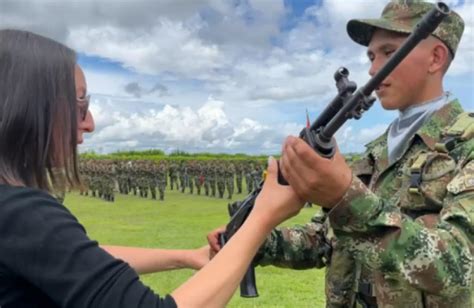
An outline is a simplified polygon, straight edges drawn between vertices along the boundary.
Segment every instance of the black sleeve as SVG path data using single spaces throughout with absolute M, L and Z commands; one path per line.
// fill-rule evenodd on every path
M 0 219 L 0 262 L 4 266 L 39 289 L 61 307 L 117 307 L 177 307 L 171 295 L 161 299 L 149 288 L 142 284 L 136 272 L 126 263 L 113 257 L 98 246 L 97 242 L 89 239 L 83 227 L 67 209 L 46 193 L 36 190 L 24 188 L 16 190 L 1 202 Z

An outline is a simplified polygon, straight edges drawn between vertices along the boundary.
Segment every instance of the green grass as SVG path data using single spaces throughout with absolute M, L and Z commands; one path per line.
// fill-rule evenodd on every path
M 147 247 L 172 248 L 198 248 L 206 243 L 205 237 L 208 232 L 228 221 L 227 206 L 228 200 L 180 193 L 168 190 L 165 197 L 166 201 L 156 201 L 149 199 L 142 199 L 131 195 L 127 196 L 116 194 L 116 203 L 110 203 L 94 198 L 81 196 L 76 193 L 68 194 L 65 202 L 68 207 L 85 227 L 90 238 L 97 240 L 102 244 Z M 310 270 L 298 271 L 267 266 L 256 268 L 257 285 L 260 296 L 254 299 L 240 298 L 238 289 L 227 307 L 324 307 L 324 271 L 314 269 Z M 195 273 L 191 270 L 179 270 L 140 276 L 143 282 L 161 295 L 169 293 Z M 284 225 L 301 224 L 306 223 L 317 209 L 305 209 L 297 216 Z M 234 195 L 234 200 L 242 200 L 246 195 Z

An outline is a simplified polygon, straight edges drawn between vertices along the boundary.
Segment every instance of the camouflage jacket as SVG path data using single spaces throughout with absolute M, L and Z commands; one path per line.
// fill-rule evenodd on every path
M 369 144 L 364 157 L 353 165 L 353 181 L 342 200 L 327 214 L 328 220 L 312 222 L 304 226 L 274 230 L 259 253 L 259 265 L 273 264 L 293 268 L 318 267 L 326 263 L 320 258 L 326 255 L 319 250 L 320 243 L 329 242 L 334 247 L 326 269 L 326 299 L 328 307 L 352 307 L 354 303 L 354 294 L 361 282 L 370 282 L 379 307 L 472 307 L 474 219 L 474 142 L 472 135 L 468 138 L 457 136 L 444 154 L 441 145 L 448 139 L 447 133 L 456 135 L 456 121 L 463 110 L 458 102 L 454 100 L 433 114 L 416 133 L 402 157 L 392 164 L 388 164 L 386 133 Z M 474 118 L 467 119 L 471 122 L 470 130 L 474 129 Z

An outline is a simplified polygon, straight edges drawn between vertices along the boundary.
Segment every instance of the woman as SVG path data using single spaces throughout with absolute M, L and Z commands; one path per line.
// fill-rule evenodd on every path
M 266 184 L 256 201 L 254 210 L 240 230 L 210 262 L 186 282 L 164 298 L 160 298 L 138 280 L 137 273 L 156 271 L 182 266 L 201 267 L 194 262 L 201 259 L 207 253 L 204 248 L 191 252 L 154 250 L 125 247 L 102 247 L 88 238 L 84 229 L 73 215 L 50 195 L 50 180 L 54 181 L 53 168 L 62 168 L 68 185 L 75 186 L 80 184 L 77 165 L 77 144 L 83 142 L 84 134 L 94 131 L 94 121 L 89 111 L 85 79 L 72 50 L 54 41 L 29 32 L 14 30 L 0 30 L 0 297 L 0 307 L 176 307 L 222 307 L 228 302 L 256 251 L 272 228 L 301 209 L 302 204 L 291 188 L 277 185 L 277 163 L 271 158 Z

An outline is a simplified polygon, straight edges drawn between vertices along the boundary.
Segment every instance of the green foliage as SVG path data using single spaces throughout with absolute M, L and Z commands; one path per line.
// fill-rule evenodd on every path
M 136 151 L 121 151 L 109 154 L 106 156 L 119 158 L 122 157 L 131 157 L 136 156 L 140 157 L 155 156 L 165 156 L 165 152 L 161 150 L 157 149 L 148 149 L 150 150 Z
M 110 203 L 94 198 L 80 196 L 76 193 L 67 194 L 66 205 L 85 227 L 90 238 L 97 240 L 102 244 L 184 249 L 200 247 L 206 243 L 205 237 L 207 233 L 217 227 L 226 223 L 229 219 L 226 208 L 228 200 L 193 195 L 167 190 L 164 202 L 142 199 L 132 196 L 116 195 L 116 203 Z M 256 268 L 257 284 L 260 297 L 253 299 L 244 299 L 239 296 L 239 289 L 227 307 L 324 307 L 324 270 L 310 270 L 298 271 L 267 266 Z M 189 278 L 195 272 L 191 270 L 179 270 L 141 276 L 142 281 L 158 293 L 162 295 L 169 293 Z M 306 223 L 315 212 L 316 208 L 304 209 L 298 216 L 284 224 L 289 225 Z M 234 200 L 242 200 L 246 195 L 235 195 Z
M 209 153 L 205 152 L 197 153 L 190 153 L 180 150 L 176 150 L 167 155 L 162 150 L 156 149 L 149 149 L 151 150 L 137 151 L 123 151 L 107 154 L 98 154 L 94 152 L 89 152 L 83 153 L 79 156 L 84 159 L 103 159 L 126 160 L 156 160 L 154 161 L 162 160 L 178 161 L 187 160 L 227 160 L 253 160 L 266 161 L 268 156 L 269 155 L 249 155 L 242 153 L 233 154 L 225 153 Z

